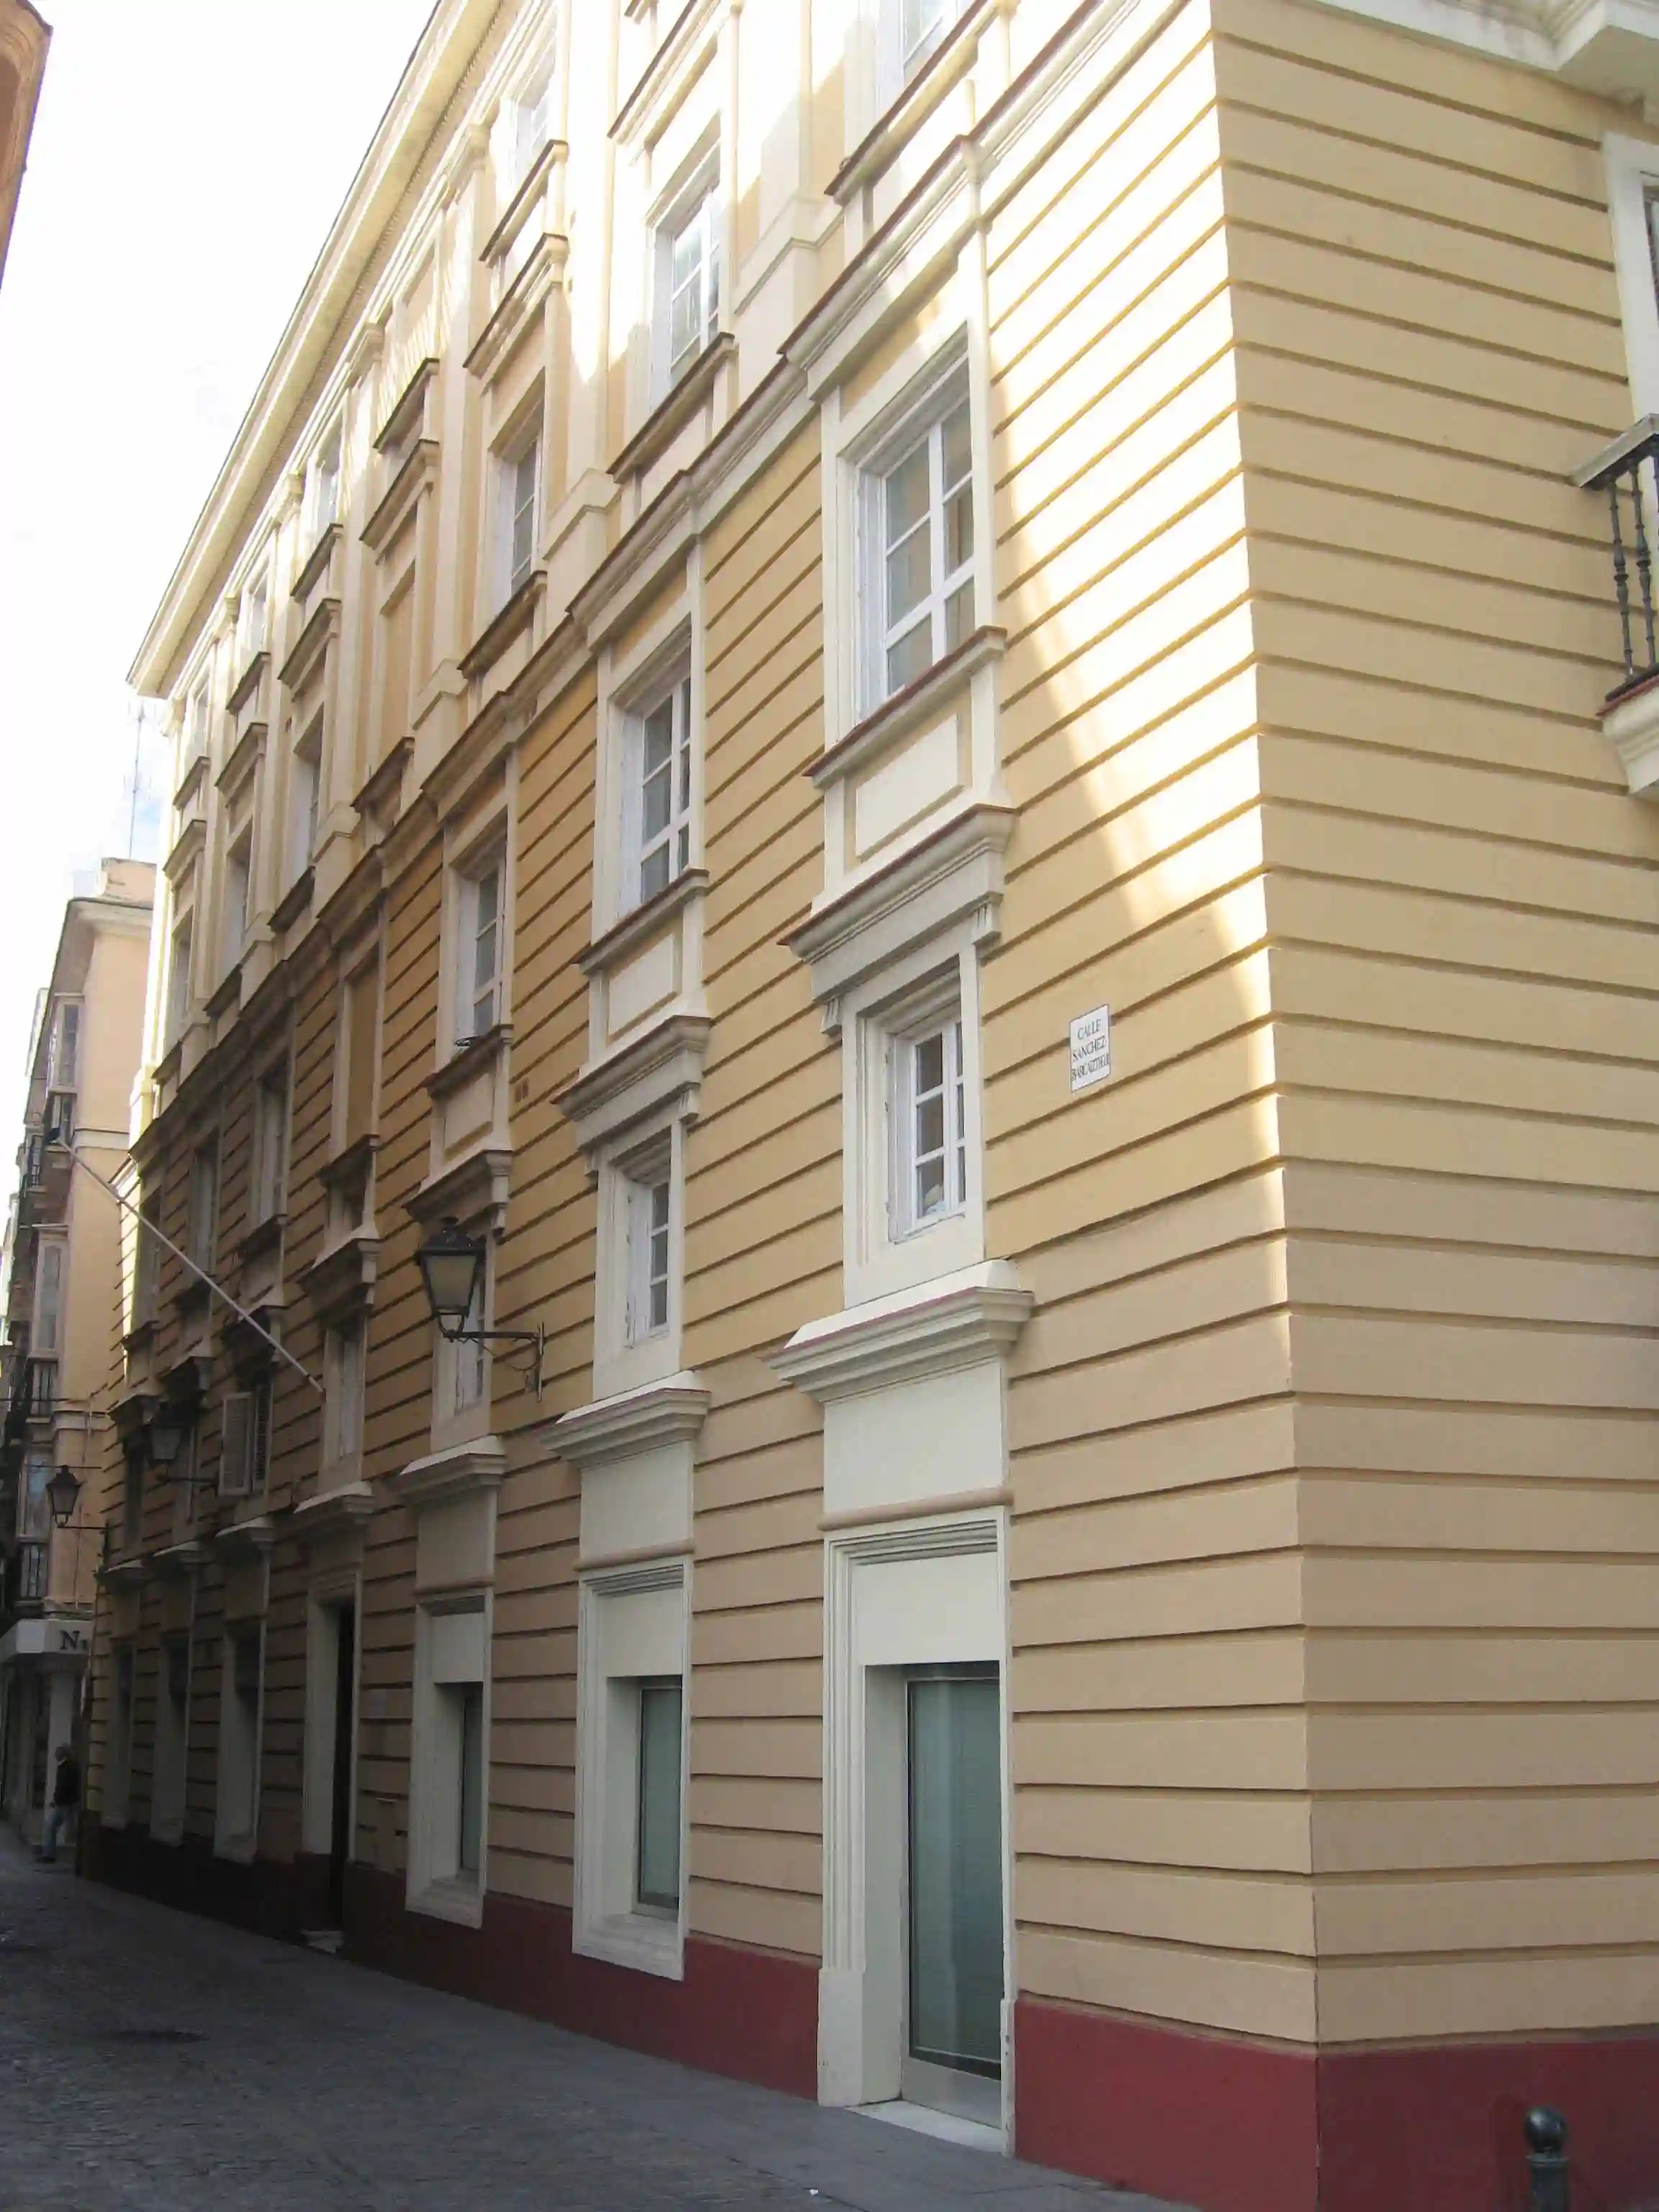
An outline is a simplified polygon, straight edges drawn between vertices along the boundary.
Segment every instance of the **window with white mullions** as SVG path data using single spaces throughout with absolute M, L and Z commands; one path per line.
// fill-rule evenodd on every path
M 500 1018 L 501 937 L 501 866 L 496 860 L 463 881 L 459 1004 L 457 1012 L 457 1042 L 459 1045 L 487 1033 Z
M 687 677 L 640 718 L 639 728 L 639 901 L 642 903 L 662 890 L 690 866 L 690 683 Z
M 539 458 L 539 441 L 533 439 L 522 453 L 505 465 L 504 479 L 508 534 L 507 594 L 509 598 L 527 581 L 534 568 Z
M 665 324 L 666 383 L 671 386 L 717 334 L 719 325 L 720 255 L 718 196 L 712 181 L 701 191 L 693 207 L 667 226 L 664 255 L 662 311 Z
M 882 695 L 890 696 L 910 684 L 965 639 L 972 627 L 974 533 L 970 429 L 968 403 L 963 399 L 931 425 L 883 476 L 880 486 L 883 562 Z
M 897 0 L 897 21 L 900 64 L 902 82 L 907 84 L 934 52 L 961 11 L 959 0 Z
M 895 1040 L 896 1114 L 898 1157 L 894 1181 L 895 1236 L 904 1236 L 962 1210 L 966 1201 L 966 1130 L 962 1024 L 955 1017 L 922 1033 Z
M 671 1176 L 666 1160 L 629 1182 L 628 1252 L 629 1279 L 628 1333 L 630 1343 L 665 1332 L 669 1324 L 670 1273 Z

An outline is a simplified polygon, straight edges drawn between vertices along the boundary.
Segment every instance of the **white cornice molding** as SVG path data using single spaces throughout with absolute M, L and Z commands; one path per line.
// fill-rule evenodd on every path
M 1632 794 L 1651 801 L 1659 800 L 1659 679 L 1655 679 L 1624 698 L 1610 703 L 1603 712 L 1603 732 L 1618 753 Z
M 276 1539 L 276 1527 L 268 1512 L 263 1510 L 244 1520 L 229 1523 L 216 1530 L 213 1536 L 214 1547 L 222 1556 L 264 1556 L 272 1550 Z
M 198 608 L 257 514 L 253 501 L 327 356 L 340 343 L 340 323 L 432 144 L 433 138 L 498 11 L 498 0 L 438 0 L 290 317 L 132 664 L 129 680 L 144 695 L 162 693 Z
M 1481 0 L 1323 0 L 1323 3 L 1370 18 L 1412 34 L 1472 49 L 1491 58 L 1556 76 L 1577 88 L 1638 106 L 1659 100 L 1659 6 L 1655 0 L 1507 0 L 1501 5 L 1481 4 Z
M 988 943 L 998 935 L 1004 886 L 1004 854 L 1013 829 L 1014 813 L 1007 806 L 974 803 L 913 846 L 819 905 L 785 940 L 789 950 L 810 965 L 813 997 L 823 1004 L 825 1030 L 839 1027 L 841 997 L 871 973 L 891 965 L 910 949 L 970 919 L 975 944 Z
M 544 1431 L 544 1441 L 560 1457 L 583 1470 L 616 1462 L 659 1446 L 694 1440 L 702 1429 L 710 1402 L 710 1393 L 696 1373 L 684 1370 L 674 1375 L 591 1403 L 563 1414 Z
M 388 1490 L 400 1501 L 417 1508 L 477 1492 L 495 1491 L 506 1476 L 506 1449 L 498 1437 L 490 1435 L 448 1448 L 413 1461 L 386 1479 Z
M 374 1501 L 373 1489 L 367 1482 L 356 1481 L 319 1492 L 301 1503 L 295 1510 L 292 1527 L 301 1545 L 314 1546 L 343 1536 L 359 1536 L 374 1513 Z
M 682 1120 L 696 1120 L 711 1021 L 705 1016 L 678 1012 L 659 1020 L 643 1036 L 585 1066 L 576 1081 L 555 1098 L 555 1105 L 573 1123 L 578 1146 L 592 1158 L 599 1148 L 648 1115 L 671 1105 Z
M 1009 1355 L 1035 1305 L 1032 1293 L 1023 1287 L 1012 1262 L 993 1260 L 860 1304 L 803 1326 L 768 1363 L 781 1376 L 823 1403 L 923 1376 L 942 1374 Z

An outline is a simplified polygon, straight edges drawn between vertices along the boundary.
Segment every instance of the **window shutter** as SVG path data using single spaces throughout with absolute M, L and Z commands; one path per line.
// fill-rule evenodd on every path
M 252 1394 L 243 1392 L 228 1394 L 223 1402 L 219 1493 L 228 1498 L 246 1496 L 249 1492 L 253 1437 Z

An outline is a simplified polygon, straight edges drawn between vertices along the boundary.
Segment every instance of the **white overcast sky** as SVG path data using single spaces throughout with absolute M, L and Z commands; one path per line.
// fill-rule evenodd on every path
M 136 841 L 128 846 L 136 717 L 125 672 L 253 390 L 431 7 L 428 0 L 41 0 L 54 33 L 0 298 L 0 1163 L 15 1142 L 34 993 L 47 978 L 65 901 L 106 853 L 155 858 L 167 763 L 158 738 L 144 748 Z

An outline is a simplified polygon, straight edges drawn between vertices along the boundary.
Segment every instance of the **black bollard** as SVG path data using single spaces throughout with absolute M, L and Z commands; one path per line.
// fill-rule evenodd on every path
M 1528 2172 L 1528 2212 L 1571 2212 L 1571 2179 L 1568 2148 L 1569 2132 L 1565 2119 L 1553 2109 L 1540 2106 L 1528 2112 L 1524 2123 Z

